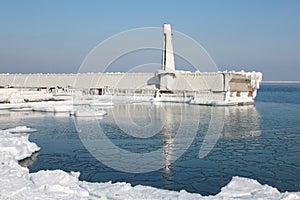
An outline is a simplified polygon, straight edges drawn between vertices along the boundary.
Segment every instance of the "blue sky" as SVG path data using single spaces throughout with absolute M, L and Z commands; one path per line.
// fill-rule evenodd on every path
M 65 72 L 76 72 L 85 57 L 96 45 L 110 36 L 129 29 L 141 27 L 160 27 L 164 23 L 171 23 L 173 28 L 190 36 L 203 45 L 213 58 L 220 70 L 233 69 L 237 70 L 260 71 L 264 73 L 264 80 L 300 80 L 300 22 L 300 0 L 225 0 L 221 1 L 211 0 L 203 1 L 199 0 L 191 1 L 160 1 L 156 0 L 146 1 L 115 0 L 105 1 L 38 0 L 17 1 L 13 0 L 0 0 L 0 73 Z

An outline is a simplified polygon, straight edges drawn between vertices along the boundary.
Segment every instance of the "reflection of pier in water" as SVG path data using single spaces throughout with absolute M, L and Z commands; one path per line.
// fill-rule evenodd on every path
M 124 132 L 138 138 L 149 138 L 157 134 L 160 137 L 163 156 L 163 168 L 167 173 L 170 169 L 170 165 L 176 158 L 177 153 L 182 152 L 177 148 L 185 148 L 184 144 L 188 144 L 183 141 L 188 138 L 193 139 L 198 134 L 203 135 L 207 135 L 208 127 L 212 117 L 216 117 L 224 120 L 223 132 L 210 134 L 219 134 L 218 138 L 225 137 L 231 138 L 250 137 L 258 136 L 261 134 L 260 129 L 259 114 L 255 106 L 252 105 L 246 106 L 220 107 L 196 106 L 186 104 L 166 103 L 157 103 L 153 104 L 145 103 L 140 104 L 129 104 L 115 105 L 109 112 L 108 116 L 102 120 L 117 123 Z M 184 127 L 186 132 L 183 137 L 174 139 L 180 126 Z M 196 126 L 196 134 L 190 133 L 193 131 L 192 126 Z M 222 116 L 212 116 L 212 113 L 217 114 Z M 194 124 L 195 120 L 198 124 Z
M 173 161 L 177 159 L 193 140 L 198 136 L 202 137 L 208 135 L 207 131 L 212 117 L 213 109 L 217 110 L 219 115 L 223 115 L 223 118 L 218 115 L 218 118 L 224 119 L 224 127 L 222 132 L 212 134 L 218 134 L 218 139 L 222 137 L 234 138 L 260 136 L 260 129 L 259 114 L 255 106 L 226 107 L 195 106 L 186 104 L 166 103 L 138 103 L 136 104 L 117 104 L 110 108 L 106 108 L 108 115 L 97 121 L 101 124 L 117 124 L 120 129 L 130 136 L 139 140 L 130 140 L 132 143 L 137 142 L 141 148 L 144 144 L 144 152 L 148 152 L 160 148 L 162 157 L 160 159 L 164 170 L 168 172 Z M 25 119 L 29 118 L 58 117 L 52 114 L 33 112 L 18 112 L 2 111 L 0 118 L 8 124 L 12 121 L 16 121 L 16 126 Z M 140 149 L 135 149 L 134 144 L 130 144 L 127 149 L 138 153 Z M 101 139 L 99 135 L 90 133 L 85 136 L 96 139 Z M 185 133 L 177 137 L 180 127 Z M 118 136 L 110 139 L 117 139 L 124 138 Z M 91 123 L 84 122 L 89 128 Z M 128 141 L 122 139 L 123 144 Z M 115 128 L 109 131 L 115 132 Z M 146 144 L 143 143 L 146 138 Z
M 239 138 L 244 137 L 253 137 L 261 135 L 259 118 L 260 118 L 259 114 L 254 105 L 238 107 L 203 107 L 202 113 L 204 111 L 203 117 L 200 112 L 200 118 L 206 118 L 209 117 L 208 114 L 212 115 L 211 109 L 218 109 L 222 112 L 218 112 L 224 115 L 224 126 L 223 130 L 220 134 L 221 137 Z M 163 143 L 163 154 L 164 159 L 163 168 L 167 173 L 169 173 L 171 162 L 172 164 L 172 156 L 174 153 L 174 136 L 176 133 L 176 129 L 174 126 L 178 121 L 175 119 L 176 117 L 173 112 L 174 112 L 174 108 L 166 108 L 165 116 L 166 116 L 165 120 L 164 125 L 161 131 Z M 203 125 L 204 127 L 207 122 L 207 119 L 200 120 L 199 126 Z M 181 109 L 186 109 L 187 108 L 181 107 Z M 193 117 L 198 117 L 197 115 Z
M 259 136 L 261 135 L 260 124 L 260 116 L 258 111 L 257 111 L 255 106 L 251 105 L 247 106 L 235 107 L 225 107 L 225 120 L 223 132 L 223 137 L 233 137 L 237 138 L 242 137 L 250 137 Z

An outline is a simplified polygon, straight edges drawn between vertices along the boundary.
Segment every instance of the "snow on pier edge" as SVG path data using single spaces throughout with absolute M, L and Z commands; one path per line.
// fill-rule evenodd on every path
M 29 173 L 28 169 L 19 165 L 17 161 L 27 158 L 35 152 L 39 150 L 38 146 L 28 140 L 28 134 L 24 133 L 13 134 L 7 131 L 0 131 L 0 173 L 1 177 L 0 182 L 0 199 L 129 199 L 127 200 L 136 199 L 204 199 L 300 199 L 300 192 L 290 192 L 280 193 L 277 189 L 267 185 L 262 185 L 255 180 L 239 177 L 233 177 L 230 183 L 226 186 L 222 188 L 220 193 L 214 196 L 202 196 L 199 194 L 188 193 L 184 189 L 179 192 L 153 188 L 153 187 L 139 185 L 134 187 L 127 183 L 91 183 L 83 181 L 79 181 L 80 172 L 65 172 L 61 170 L 51 170 L 53 171 L 44 170 L 34 173 Z

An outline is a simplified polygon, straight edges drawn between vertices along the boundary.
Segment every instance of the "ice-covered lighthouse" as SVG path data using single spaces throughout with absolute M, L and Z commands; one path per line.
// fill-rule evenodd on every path
M 233 71 L 215 72 L 183 71 L 176 70 L 175 66 L 171 26 L 170 24 L 163 24 L 162 35 L 163 45 L 161 69 L 152 73 L 123 73 L 119 72 L 67 74 L 0 74 L 0 99 L 4 102 L 10 102 L 6 91 L 10 90 L 9 95 L 21 91 L 18 95 L 21 101 L 35 101 L 33 92 L 42 91 L 46 93 L 47 98 L 58 98 L 59 94 L 65 96 L 80 92 L 83 96 L 86 94 L 91 95 L 109 95 L 124 96 L 147 101 L 176 102 L 183 102 L 193 104 L 216 105 L 236 105 L 253 104 L 262 78 L 262 73 L 258 72 L 246 72 L 242 71 L 238 72 Z M 48 96 L 55 93 L 55 97 Z M 1 91 L 6 89 L 5 93 Z

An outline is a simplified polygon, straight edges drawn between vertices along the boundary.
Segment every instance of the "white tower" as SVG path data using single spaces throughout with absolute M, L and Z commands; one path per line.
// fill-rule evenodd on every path
M 175 71 L 174 58 L 173 47 L 172 42 L 172 38 L 171 25 L 169 24 L 163 24 L 163 47 L 162 64 L 162 70 L 167 71 Z
M 175 82 L 176 77 L 176 73 L 174 61 L 174 55 L 172 42 L 172 38 L 171 25 L 169 24 L 163 24 L 163 43 L 162 62 L 162 66 L 161 70 L 158 70 L 156 74 L 158 78 L 160 83 L 160 88 L 158 89 L 165 90 L 172 90 Z

